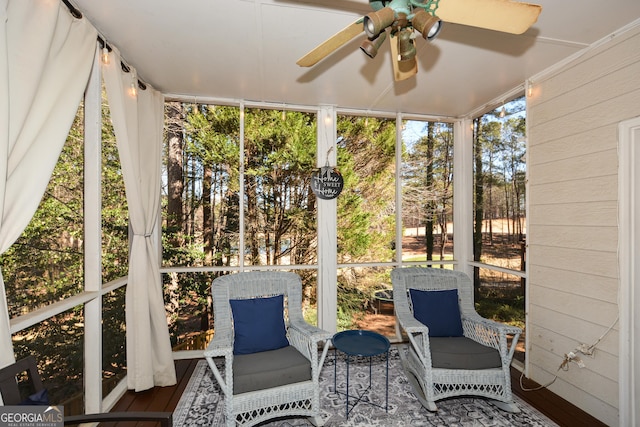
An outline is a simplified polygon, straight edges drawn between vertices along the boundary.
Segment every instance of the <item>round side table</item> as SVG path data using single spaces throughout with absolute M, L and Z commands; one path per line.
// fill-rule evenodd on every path
M 346 420 L 351 411 L 360 401 L 384 409 L 388 412 L 388 384 L 389 362 L 389 353 L 390 343 L 388 339 L 382 335 L 372 331 L 362 330 L 347 330 L 335 334 L 332 339 L 334 347 L 334 389 L 336 393 L 345 395 L 346 401 Z M 384 406 L 372 402 L 371 399 L 367 400 L 361 400 L 371 389 L 372 385 L 372 361 L 373 357 L 377 356 L 385 354 L 385 361 L 386 365 L 385 374 L 385 402 Z M 368 357 L 369 361 L 369 383 L 366 389 L 357 395 L 349 395 L 349 382 L 350 360 L 352 356 L 359 357 Z M 346 390 L 343 392 L 337 390 L 337 351 L 344 353 L 346 357 Z M 356 399 L 350 409 L 349 405 L 349 398 Z

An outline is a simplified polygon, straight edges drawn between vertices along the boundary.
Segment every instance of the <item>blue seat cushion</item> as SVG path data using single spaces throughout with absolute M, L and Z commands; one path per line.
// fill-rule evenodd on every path
M 428 290 L 410 289 L 410 295 L 413 308 L 414 317 L 423 324 L 429 327 L 429 337 L 456 337 L 463 336 L 463 331 L 459 306 L 457 289 L 441 290 Z
M 278 349 L 290 345 L 286 336 L 286 328 L 284 320 L 284 299 L 282 294 L 271 297 L 230 300 L 233 318 L 234 336 L 234 354 L 248 354 Z

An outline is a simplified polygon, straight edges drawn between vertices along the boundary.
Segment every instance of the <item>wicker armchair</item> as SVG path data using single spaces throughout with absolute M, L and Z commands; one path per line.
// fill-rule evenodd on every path
M 404 332 L 410 342 L 401 353 L 403 366 L 418 398 L 427 410 L 437 411 L 436 400 L 457 396 L 472 395 L 493 399 L 495 404 L 502 409 L 511 412 L 520 412 L 512 397 L 510 375 L 510 366 L 521 329 L 483 318 L 475 311 L 473 303 L 473 283 L 464 272 L 433 268 L 412 267 L 394 269 L 391 273 L 395 311 L 397 319 L 396 331 L 400 339 Z M 415 318 L 411 297 L 420 291 L 430 291 L 443 290 L 454 295 L 457 289 L 462 336 L 430 336 L 430 329 Z
M 319 415 L 319 377 L 329 346 L 332 334 L 306 323 L 302 316 L 301 283 L 299 276 L 293 273 L 260 271 L 233 274 L 216 278 L 212 284 L 215 326 L 214 337 L 204 353 L 206 359 L 225 396 L 226 426 L 251 426 L 276 417 L 291 416 L 308 416 L 314 425 L 322 425 L 323 421 Z M 263 299 L 283 295 L 286 338 L 289 345 L 278 349 L 247 354 L 233 354 L 238 326 L 234 326 L 234 314 L 232 303 L 239 301 Z M 215 358 L 224 358 L 224 371 L 216 366 Z M 324 343 L 321 356 L 319 350 L 319 343 Z

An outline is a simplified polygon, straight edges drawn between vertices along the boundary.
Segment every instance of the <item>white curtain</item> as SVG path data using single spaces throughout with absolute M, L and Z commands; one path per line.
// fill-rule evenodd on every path
M 135 70 L 126 73 L 121 70 L 119 53 L 115 49 L 110 55 L 109 65 L 103 65 L 103 73 L 113 125 L 121 161 L 127 197 L 132 235 L 128 281 L 126 294 L 127 368 L 128 388 L 140 391 L 156 386 L 176 385 L 176 377 L 165 310 L 158 258 L 159 250 L 152 237 L 158 218 L 160 204 L 163 118 L 164 98 L 160 93 L 149 86 L 144 91 L 137 87 L 137 96 L 131 95 L 131 84 L 136 84 Z
M 97 31 L 84 19 L 77 20 L 71 16 L 67 7 L 58 1 L 26 0 L 0 0 L 0 253 L 5 252 L 16 240 L 30 221 L 40 202 L 75 116 L 90 74 L 96 46 Z M 0 367 L 14 362 L 4 282 L 0 273 Z

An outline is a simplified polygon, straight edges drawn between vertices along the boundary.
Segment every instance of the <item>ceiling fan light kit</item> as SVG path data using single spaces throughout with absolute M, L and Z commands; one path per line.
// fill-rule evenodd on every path
M 409 78 L 417 73 L 416 52 L 414 30 L 421 34 L 425 40 L 431 41 L 439 34 L 444 20 L 453 23 L 515 34 L 522 34 L 535 23 L 541 11 L 541 6 L 509 0 L 368 0 L 373 11 L 359 19 L 319 45 L 297 61 L 298 66 L 311 67 L 364 31 L 367 37 L 361 44 L 360 48 L 369 58 L 374 58 L 387 36 L 387 28 L 389 28 L 394 73 L 394 80 L 399 81 Z
M 360 47 L 365 54 L 371 58 L 375 57 L 382 44 L 386 40 L 387 34 L 384 30 L 383 32 L 378 35 L 375 39 L 371 40 L 368 38 L 364 39 Z
M 442 27 L 442 22 L 438 17 L 434 16 L 422 9 L 419 9 L 414 15 L 412 22 L 413 28 L 421 34 L 425 40 L 431 40 L 435 38 L 439 33 Z
M 382 31 L 393 24 L 396 19 L 396 15 L 393 9 L 386 7 L 377 11 L 369 13 L 364 17 L 363 28 L 365 33 L 369 39 L 373 39 Z
M 398 37 L 398 61 L 404 62 L 405 61 L 409 61 L 415 58 L 416 54 L 416 50 L 413 37 L 412 36 L 412 30 L 405 28 L 400 31 Z

